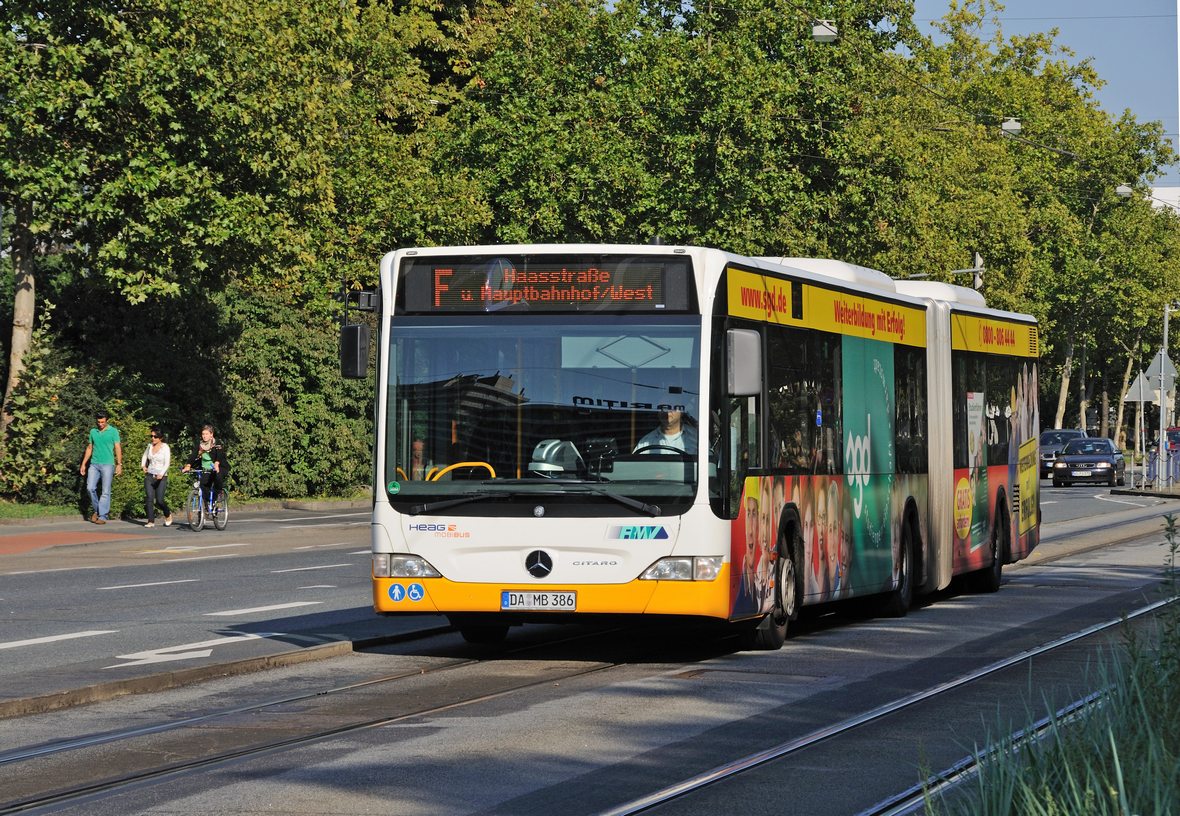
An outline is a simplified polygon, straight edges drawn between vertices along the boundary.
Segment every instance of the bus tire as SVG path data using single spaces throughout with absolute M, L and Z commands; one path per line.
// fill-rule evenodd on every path
M 492 645 L 502 643 L 505 639 L 509 628 L 509 624 L 487 623 L 473 623 L 470 618 L 457 620 L 452 617 L 451 621 L 466 642 L 471 644 Z
M 796 553 L 802 552 L 802 543 L 797 527 L 791 526 L 790 539 L 780 538 L 775 566 L 774 608 L 756 626 L 745 633 L 743 644 L 745 649 L 772 651 L 780 649 L 786 641 L 791 621 L 798 618 L 800 599 L 802 595 L 799 572 L 796 568 Z
M 1008 526 L 1008 515 L 1005 507 L 1001 505 L 997 510 L 995 523 L 993 526 L 990 544 L 992 562 L 989 566 L 977 571 L 972 575 L 971 588 L 978 593 L 993 593 L 998 591 L 1001 582 L 1003 565 L 1007 550 Z
M 914 595 L 915 543 L 911 521 L 907 516 L 902 525 L 899 552 L 900 563 L 898 583 L 896 587 L 885 595 L 880 604 L 879 614 L 888 617 L 904 617 L 913 603 Z

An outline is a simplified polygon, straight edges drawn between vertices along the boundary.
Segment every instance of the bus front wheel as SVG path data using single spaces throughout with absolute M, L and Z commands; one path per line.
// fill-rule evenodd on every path
M 773 651 L 781 648 L 787 638 L 790 622 L 797 618 L 800 592 L 794 554 L 801 551 L 802 547 L 798 532 L 793 527 L 791 541 L 780 540 L 774 571 L 775 579 L 773 609 L 752 629 L 748 631 L 743 639 L 743 646 L 748 649 Z

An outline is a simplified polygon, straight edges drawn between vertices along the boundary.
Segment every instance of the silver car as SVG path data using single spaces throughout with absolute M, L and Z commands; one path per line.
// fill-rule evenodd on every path
M 1050 478 L 1053 474 L 1054 463 L 1065 444 L 1071 440 L 1081 438 L 1086 438 L 1087 434 L 1084 430 L 1076 429 L 1053 429 L 1042 432 L 1039 440 L 1040 452 L 1040 463 L 1039 468 L 1041 478 Z

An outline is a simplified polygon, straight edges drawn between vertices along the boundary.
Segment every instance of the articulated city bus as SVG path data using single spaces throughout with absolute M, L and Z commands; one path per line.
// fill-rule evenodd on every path
M 470 642 L 496 641 L 519 623 L 604 620 L 613 616 L 720 622 L 738 628 L 749 647 L 778 649 L 801 607 L 872 595 L 883 614 L 904 615 L 915 595 L 945 588 L 957 575 L 984 592 L 998 589 L 1003 565 L 1025 557 L 1038 543 L 1038 330 L 1033 317 L 988 309 L 978 292 L 947 284 L 893 280 L 883 273 L 833 260 L 743 257 L 708 248 L 628 245 L 506 245 L 400 249 L 381 260 L 379 297 L 372 588 L 378 614 L 445 614 Z M 361 376 L 364 345 L 353 332 L 341 346 L 346 370 Z

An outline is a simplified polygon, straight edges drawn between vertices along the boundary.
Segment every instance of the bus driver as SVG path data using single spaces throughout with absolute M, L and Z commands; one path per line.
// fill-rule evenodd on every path
M 681 451 L 687 454 L 697 453 L 698 437 L 696 428 L 691 425 L 679 409 L 668 408 L 659 410 L 659 426 L 642 437 L 634 448 L 634 453 L 668 454 Z

